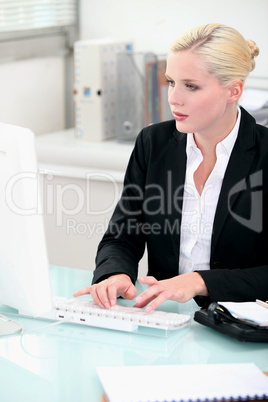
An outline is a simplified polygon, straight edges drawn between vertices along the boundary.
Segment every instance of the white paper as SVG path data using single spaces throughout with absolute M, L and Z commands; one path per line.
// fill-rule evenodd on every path
M 262 326 L 268 326 L 268 308 L 261 306 L 256 302 L 217 302 L 227 308 L 232 315 L 239 318 L 239 317 L 254 321 L 256 323 Z
M 216 400 L 245 398 L 264 398 L 268 396 L 268 379 L 254 363 L 245 363 L 243 364 L 210 364 L 154 366 L 133 366 L 111 367 L 97 367 L 97 371 L 107 397 L 110 402 L 125 402 L 184 401 L 193 401 Z

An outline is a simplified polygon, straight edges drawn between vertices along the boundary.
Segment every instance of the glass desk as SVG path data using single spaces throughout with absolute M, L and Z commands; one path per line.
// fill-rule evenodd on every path
M 0 402 L 62 402 L 84 401 L 93 402 L 100 402 L 103 391 L 96 372 L 96 366 L 115 365 L 148 365 L 222 363 L 233 363 L 254 362 L 262 371 L 268 371 L 268 345 L 264 343 L 243 343 L 218 333 L 197 323 L 192 320 L 190 325 L 173 333 L 167 338 L 162 338 L 151 336 L 146 336 L 63 323 L 49 326 L 50 322 L 36 319 L 17 317 L 11 316 L 23 324 L 25 333 L 14 337 L 0 339 Z M 91 282 L 92 272 L 64 267 L 50 266 L 53 295 L 72 297 L 73 292 Z M 184 313 L 193 315 L 198 307 L 194 301 L 183 304 L 167 301 L 160 307 L 164 310 Z M 131 302 L 120 300 L 122 304 Z M 137 288 L 141 290 L 139 283 Z

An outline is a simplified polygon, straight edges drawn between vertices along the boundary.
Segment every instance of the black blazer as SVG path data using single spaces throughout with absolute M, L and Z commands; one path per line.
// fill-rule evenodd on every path
M 134 283 L 137 278 L 138 263 L 142 256 L 146 243 L 148 252 L 148 274 L 160 280 L 178 275 L 181 215 L 186 166 L 186 134 L 176 131 L 175 120 L 149 126 L 142 130 L 138 137 L 127 168 L 122 196 L 114 212 L 107 230 L 98 248 L 93 284 L 115 273 L 127 273 Z M 210 297 L 203 301 L 242 301 L 260 299 L 268 299 L 268 146 L 268 129 L 257 124 L 251 115 L 241 108 L 241 121 L 238 136 L 229 160 L 218 202 L 214 221 L 211 246 L 210 270 L 199 271 L 207 286 Z M 196 300 L 202 303 L 202 298 Z

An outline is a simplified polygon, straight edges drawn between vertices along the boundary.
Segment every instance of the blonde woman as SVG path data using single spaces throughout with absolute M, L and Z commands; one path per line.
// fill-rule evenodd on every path
M 253 117 L 238 105 L 246 77 L 254 68 L 259 49 L 253 41 L 245 40 L 241 34 L 231 27 L 219 24 L 207 24 L 193 29 L 178 38 L 172 45 L 167 60 L 166 76 L 169 83 L 169 102 L 174 120 L 146 127 L 138 136 L 126 173 L 123 193 L 111 219 L 109 227 L 99 246 L 92 285 L 76 292 L 75 297 L 89 292 L 97 304 L 103 308 L 114 306 L 119 295 L 130 300 L 136 298 L 136 307 L 144 307 L 149 312 L 168 299 L 183 303 L 193 298 L 203 307 L 213 301 L 245 301 L 259 299 L 268 299 L 268 212 L 266 206 L 268 202 L 268 128 L 257 125 Z M 139 262 L 146 246 L 148 251 L 148 276 L 138 279 L 142 283 L 150 286 L 137 297 L 136 282 Z

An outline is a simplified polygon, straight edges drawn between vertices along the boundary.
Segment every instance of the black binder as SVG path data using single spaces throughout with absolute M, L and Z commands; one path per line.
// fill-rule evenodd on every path
M 208 309 L 202 309 L 196 312 L 195 311 L 194 320 L 197 322 L 213 329 L 223 334 L 227 335 L 236 339 L 240 341 L 253 342 L 268 342 L 268 327 L 263 327 L 258 325 L 253 322 L 248 320 L 240 319 L 233 317 L 230 313 L 225 307 L 220 304 L 214 302 L 209 305 Z

